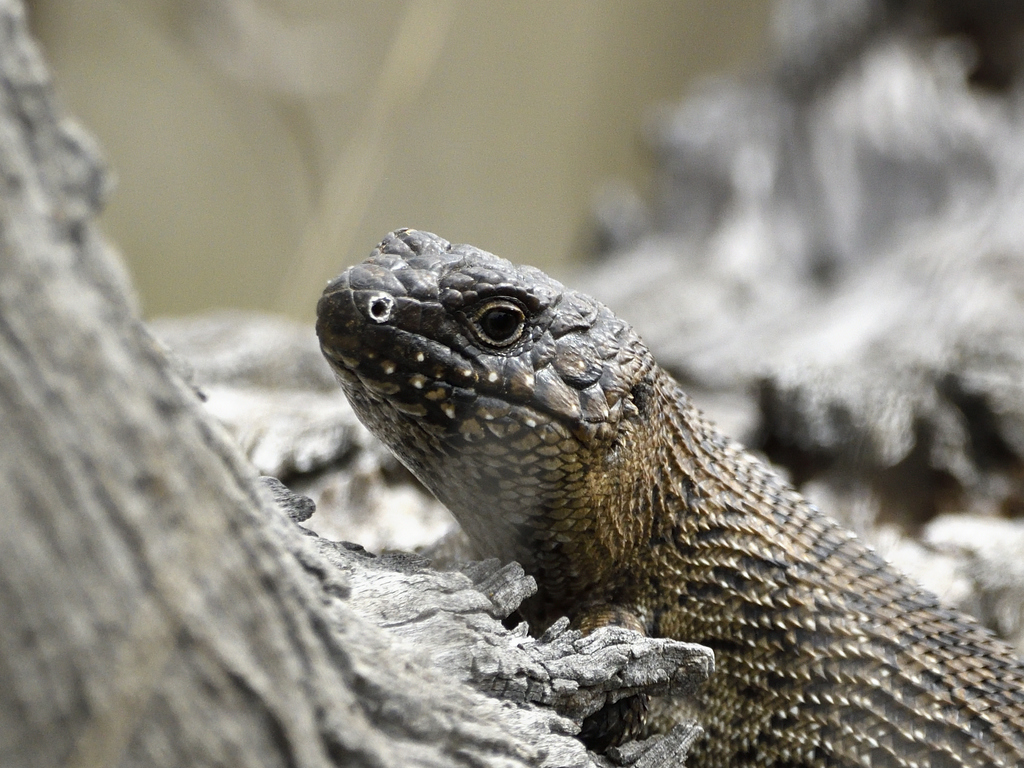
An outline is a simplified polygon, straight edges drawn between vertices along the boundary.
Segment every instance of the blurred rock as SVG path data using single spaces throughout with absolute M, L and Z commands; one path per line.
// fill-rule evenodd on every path
M 958 38 L 970 51 L 970 82 L 991 88 L 1006 89 L 1018 82 L 1024 61 L 1024 6 L 1014 0 L 845 0 L 839 3 L 828 0 L 780 0 L 775 3 L 772 28 L 778 84 L 792 94 L 811 93 L 818 84 L 830 80 L 878 38 L 893 35 Z
M 307 325 L 260 313 L 227 310 L 192 317 L 155 319 L 150 323 L 151 331 L 174 351 L 180 354 L 196 380 L 205 386 L 220 384 L 252 386 L 275 389 L 315 390 L 334 394 L 338 390 L 335 378 L 322 358 L 312 325 Z
M 179 356 L 205 400 L 207 408 L 226 426 L 261 474 L 278 478 L 292 491 L 312 498 L 317 510 L 303 525 L 330 539 L 357 542 L 375 553 L 388 549 L 413 550 L 436 542 L 456 527 L 448 511 L 422 488 L 413 476 L 359 423 L 320 353 L 312 328 L 277 316 L 232 312 L 152 322 L 153 333 Z
M 612 181 L 601 184 L 593 197 L 593 246 L 589 254 L 596 256 L 627 248 L 636 244 L 650 226 L 650 214 L 644 201 L 634 187 L 622 181 Z
M 1010 521 L 980 518 L 963 515 L 951 515 L 937 518 L 925 529 L 923 541 L 939 554 L 956 560 L 955 576 L 966 581 L 969 587 L 959 605 L 968 612 L 978 617 L 1016 645 L 1019 651 L 1024 655 L 1024 557 L 1024 522 L 1017 520 Z
M 957 514 L 940 516 L 925 526 L 920 540 L 907 539 L 891 527 L 877 530 L 874 538 L 879 551 L 937 595 L 947 604 L 958 608 L 977 618 L 1014 644 L 1024 656 L 1024 557 L 1024 522 Z

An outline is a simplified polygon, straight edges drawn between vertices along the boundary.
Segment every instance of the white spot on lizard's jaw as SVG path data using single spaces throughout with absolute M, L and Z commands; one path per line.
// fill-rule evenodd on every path
M 416 361 L 418 362 L 422 362 L 425 360 L 425 356 L 423 352 L 417 352 L 415 356 Z
M 396 365 L 391 361 L 384 361 L 380 364 L 385 375 L 389 375 L 393 374 L 396 369 Z
M 442 412 L 450 419 L 455 419 L 455 409 L 453 405 L 449 403 L 445 403 L 441 405 Z
M 487 376 L 487 381 L 493 383 L 497 381 L 499 377 L 497 372 L 491 371 Z
M 409 378 L 409 382 L 414 388 L 418 389 L 422 389 L 427 381 L 426 377 L 420 374 L 414 374 Z

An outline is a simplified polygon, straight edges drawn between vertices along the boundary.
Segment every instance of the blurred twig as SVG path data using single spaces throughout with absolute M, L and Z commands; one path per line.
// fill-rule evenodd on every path
M 320 286 L 337 265 L 338 256 L 348 253 L 352 246 L 350 239 L 366 212 L 380 179 L 379 169 L 387 148 L 389 128 L 394 125 L 396 112 L 415 102 L 415 98 L 433 70 L 447 37 L 453 15 L 455 0 L 410 0 L 384 60 L 384 65 L 367 109 L 329 174 L 295 258 L 295 266 L 274 301 L 274 309 L 294 314 L 296 307 L 312 305 Z

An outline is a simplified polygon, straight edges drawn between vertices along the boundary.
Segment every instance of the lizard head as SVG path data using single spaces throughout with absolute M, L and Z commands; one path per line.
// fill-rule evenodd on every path
M 650 356 L 632 329 L 598 301 L 569 289 L 535 268 L 516 265 L 468 245 L 453 245 L 434 234 L 401 229 L 387 236 L 366 261 L 349 269 L 328 284 L 317 306 L 317 331 L 321 347 L 360 419 L 457 517 L 483 555 L 529 556 L 511 540 L 549 535 L 574 514 L 571 507 L 595 503 L 593 489 L 583 490 L 591 470 L 608 471 L 621 425 L 642 415 L 638 386 L 650 375 Z

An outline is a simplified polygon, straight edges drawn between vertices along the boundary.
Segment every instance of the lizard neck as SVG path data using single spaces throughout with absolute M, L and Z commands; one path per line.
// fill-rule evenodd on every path
M 539 591 L 533 618 L 542 617 L 541 624 L 563 615 L 577 617 L 593 606 L 618 605 L 642 617 L 646 594 L 662 578 L 645 567 L 668 537 L 685 501 L 671 491 L 664 471 L 670 446 L 666 436 L 676 429 L 685 429 L 682 420 L 689 401 L 669 375 L 655 366 L 633 390 L 632 399 L 638 413 L 621 421 L 610 439 L 581 446 L 566 480 L 560 483 L 557 498 L 549 499 L 533 517 L 534 537 L 522 542 L 516 556 L 538 577 Z

